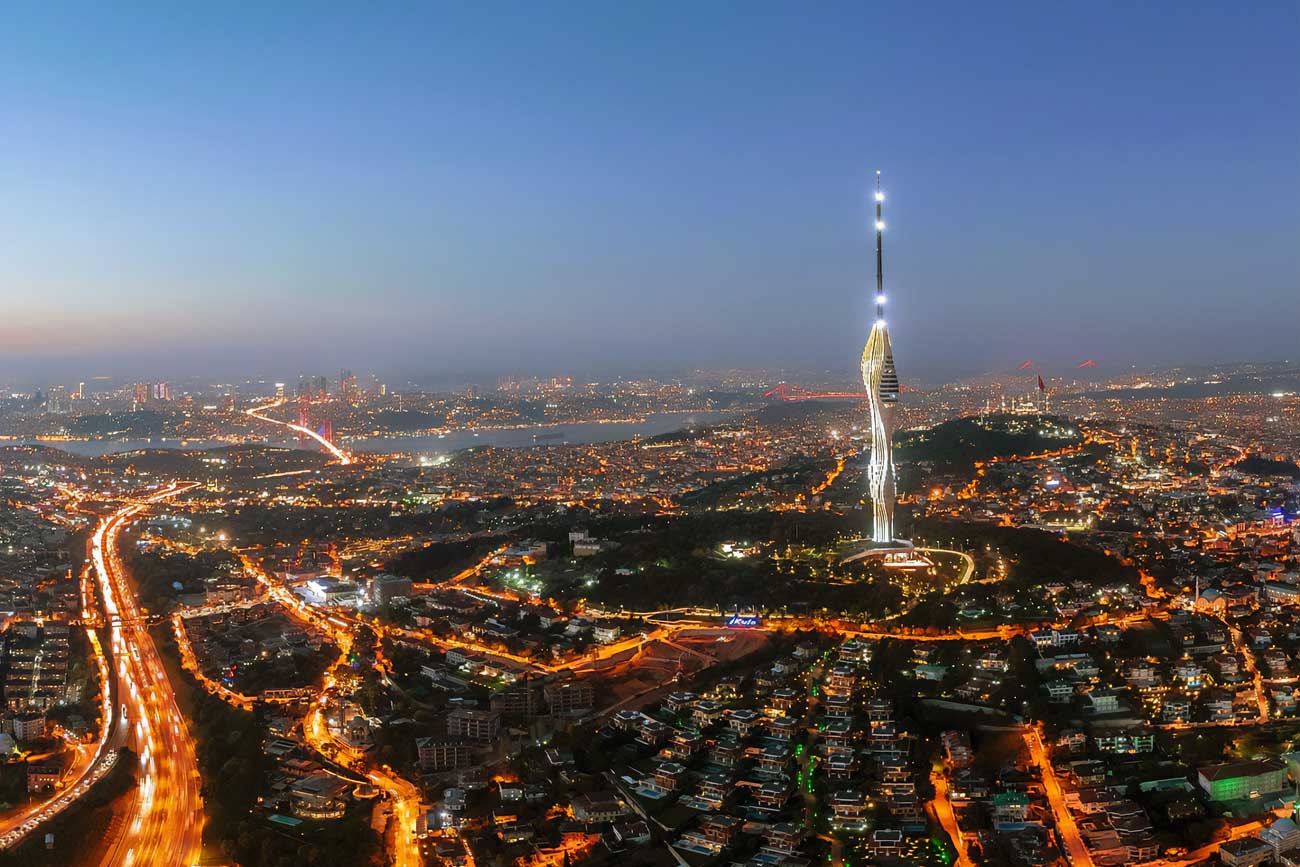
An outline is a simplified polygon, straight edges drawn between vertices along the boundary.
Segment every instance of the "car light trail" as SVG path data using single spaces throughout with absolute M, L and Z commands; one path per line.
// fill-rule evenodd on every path
M 112 639 L 127 690 L 121 690 L 122 713 L 117 725 L 105 731 L 115 747 L 133 743 L 140 757 L 140 780 L 127 831 L 113 844 L 104 863 L 114 865 L 141 863 L 179 867 L 197 863 L 200 857 L 203 810 L 194 749 L 159 656 L 135 600 L 116 546 L 119 535 L 128 524 L 150 506 L 196 487 L 195 483 L 170 485 L 104 518 L 92 540 L 92 561 L 103 598 Z M 194 818 L 186 822 L 165 821 L 168 813 Z
M 348 465 L 352 463 L 350 456 L 329 440 L 305 426 L 277 419 L 263 414 L 268 411 L 284 404 L 285 400 L 278 400 L 258 407 L 253 407 L 245 410 L 245 414 L 265 422 L 281 425 L 313 439 L 328 451 L 341 465 Z
M 165 691 L 166 701 L 153 707 L 141 703 L 138 684 L 141 677 L 165 684 L 165 674 L 123 579 L 120 560 L 115 551 L 115 539 L 127 522 L 150 505 L 197 487 L 192 483 L 168 486 L 135 503 L 126 506 L 104 519 L 92 538 L 91 564 L 102 593 L 111 646 L 117 659 L 118 693 L 124 693 L 115 700 L 110 668 L 97 629 L 88 629 L 87 634 L 100 673 L 102 726 L 99 743 L 82 766 L 84 750 L 79 749 L 71 774 L 74 781 L 46 800 L 0 824 L 0 851 L 14 846 L 72 805 L 115 766 L 119 750 L 131 737 L 133 729 L 144 773 L 135 807 L 132 836 L 137 836 L 149 817 L 158 781 L 153 757 L 159 744 L 149 723 L 149 711 L 160 715 L 170 712 L 180 718 L 169 688 Z M 160 819 L 153 822 L 158 828 L 150 863 L 185 865 L 198 860 L 201 819 L 189 828 L 162 829 Z M 174 793 L 177 803 L 190 805 L 191 814 L 201 816 L 201 805 L 196 786 L 191 780 L 188 791 Z M 176 728 L 166 747 L 178 751 L 187 744 L 189 759 L 193 762 L 193 745 Z M 105 864 L 130 864 L 135 857 L 133 848 L 123 858 L 111 857 Z M 147 642 L 144 659 L 150 659 L 151 669 L 133 667 L 142 665 L 141 647 Z M 123 623 L 122 612 L 128 612 L 128 623 Z

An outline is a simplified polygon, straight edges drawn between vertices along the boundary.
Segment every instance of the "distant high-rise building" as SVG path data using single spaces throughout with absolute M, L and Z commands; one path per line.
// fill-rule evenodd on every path
M 348 399 L 354 396 L 356 389 L 356 378 L 351 370 L 343 369 L 340 374 L 340 393 L 344 399 Z
M 168 382 L 160 382 L 153 385 L 153 396 L 156 401 L 170 401 L 171 397 L 170 386 Z
M 316 379 L 316 397 L 320 400 L 325 400 L 328 396 L 328 379 L 324 376 L 318 376 Z
M 50 387 L 46 393 L 45 400 L 45 408 L 47 413 L 54 414 L 66 414 L 70 410 L 69 401 L 68 390 L 66 386 L 58 385 Z
M 283 400 L 286 395 L 286 384 L 283 382 L 277 382 L 275 385 L 275 398 L 278 400 Z
M 147 404 L 151 391 L 149 383 L 140 382 L 134 384 L 134 403 L 137 408 Z
M 75 396 L 77 400 L 84 400 L 86 396 L 85 393 L 85 382 L 79 382 L 77 390 Z
M 872 542 L 887 543 L 893 541 L 896 488 L 895 469 L 892 454 L 892 437 L 895 425 L 895 414 L 900 390 L 884 310 L 882 237 L 884 226 L 882 215 L 883 193 L 880 188 L 880 172 L 876 171 L 875 197 L 876 273 L 875 318 L 861 360 L 861 371 L 868 398 L 872 440 L 868 470 L 869 495 L 872 501 L 873 515 Z

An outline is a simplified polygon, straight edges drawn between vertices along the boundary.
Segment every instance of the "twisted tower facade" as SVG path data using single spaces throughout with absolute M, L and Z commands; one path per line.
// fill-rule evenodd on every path
M 896 494 L 895 469 L 892 454 L 892 446 L 899 387 L 884 311 L 883 268 L 882 240 L 884 225 L 882 214 L 883 196 L 880 186 L 880 172 L 876 171 L 875 197 L 876 275 L 875 317 L 861 360 L 861 371 L 868 399 L 872 440 L 868 472 L 868 485 L 873 511 L 872 542 L 889 543 L 894 539 L 894 511 Z

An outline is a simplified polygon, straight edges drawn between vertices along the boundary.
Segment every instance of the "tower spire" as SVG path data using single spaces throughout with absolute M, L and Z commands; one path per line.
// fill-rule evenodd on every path
M 884 195 L 881 189 L 881 171 L 877 169 L 875 181 L 876 187 L 874 196 L 875 200 L 876 265 L 876 295 L 875 300 L 876 320 L 881 322 L 884 318 L 884 307 L 885 297 L 883 289 L 883 255 L 882 251 L 884 223 L 882 217 L 882 206 Z

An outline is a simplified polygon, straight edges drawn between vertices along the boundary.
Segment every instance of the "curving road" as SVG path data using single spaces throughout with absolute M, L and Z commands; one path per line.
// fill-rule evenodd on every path
M 136 602 L 116 545 L 123 529 L 150 505 L 198 486 L 194 483 L 171 485 L 104 518 L 92 538 L 92 560 L 104 602 L 117 676 L 117 715 L 107 740 L 112 747 L 131 746 L 140 757 L 138 786 L 120 834 L 101 863 L 101 867 L 130 867 L 137 864 L 153 867 L 185 867 L 200 862 L 203 809 L 194 745 L 158 654 Z
M 422 799 L 418 788 L 386 765 L 376 766 L 368 763 L 365 756 L 334 736 L 325 722 L 326 700 L 325 694 L 334 688 L 334 675 L 332 671 L 327 673 L 322 696 L 303 721 L 304 738 L 316 751 L 324 753 L 327 744 L 331 746 L 336 761 L 359 770 L 373 785 L 386 793 L 393 803 L 393 817 L 391 858 L 395 867 L 419 867 L 424 863 L 416 835 L 417 822 L 422 811 Z M 346 665 L 347 645 L 340 645 L 340 665 Z
M 419 867 L 424 863 L 415 829 L 423 809 L 420 789 L 386 765 L 378 766 L 370 763 L 365 755 L 335 737 L 326 724 L 325 715 L 329 700 L 336 690 L 336 671 L 346 666 L 351 653 L 355 627 L 363 624 L 359 621 L 319 612 L 270 575 L 261 564 L 246 555 L 241 555 L 242 562 L 263 586 L 270 597 L 279 602 L 289 615 L 328 634 L 336 645 L 339 655 L 334 667 L 325 673 L 320 693 L 303 722 L 304 739 L 315 751 L 325 754 L 327 746 L 336 761 L 365 775 L 370 783 L 387 794 L 393 805 L 393 830 L 391 858 L 396 867 Z

